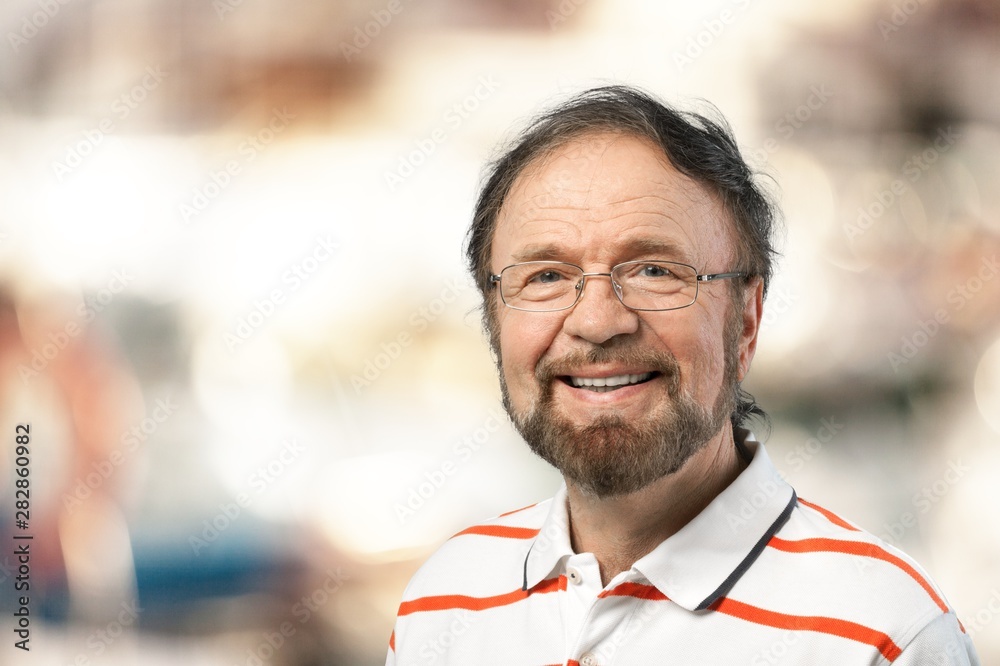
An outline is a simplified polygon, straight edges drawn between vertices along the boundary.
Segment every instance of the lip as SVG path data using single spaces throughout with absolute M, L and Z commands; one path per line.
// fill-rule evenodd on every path
M 571 373 L 558 376 L 555 380 L 557 394 L 568 400 L 582 402 L 589 405 L 618 405 L 642 396 L 652 389 L 659 389 L 654 385 L 663 379 L 663 374 L 657 371 L 617 368 L 610 370 L 576 370 Z M 641 383 L 622 385 L 612 390 L 600 392 L 583 387 L 576 387 L 569 383 L 569 377 L 575 377 L 593 379 L 604 379 L 621 375 L 642 375 L 653 372 L 652 377 Z
M 622 375 L 640 375 L 657 371 L 650 368 L 638 368 L 622 366 L 602 366 L 594 368 L 577 368 L 567 371 L 558 373 L 560 377 L 575 377 L 599 379 Z
M 654 383 L 660 380 L 656 377 L 644 383 L 625 386 L 612 391 L 600 392 L 579 388 L 575 388 L 559 380 L 556 390 L 557 400 L 567 407 L 572 404 L 581 405 L 589 409 L 605 406 L 623 409 L 636 401 L 644 404 L 643 396 L 648 395 Z
M 637 373 L 633 374 L 627 373 L 605 377 L 588 377 L 577 375 L 562 378 L 564 381 L 569 383 L 575 388 L 603 388 L 611 389 L 636 384 L 644 383 L 656 376 L 651 372 L 645 373 Z

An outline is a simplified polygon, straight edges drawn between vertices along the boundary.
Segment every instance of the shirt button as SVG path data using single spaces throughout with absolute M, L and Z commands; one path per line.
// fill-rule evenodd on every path
M 573 567 L 567 567 L 567 576 L 570 582 L 575 585 L 579 585 L 583 580 L 582 574 L 577 568 Z
M 580 661 L 581 666 L 600 666 L 597 657 L 593 654 L 589 653 L 584 655 L 583 655 Z

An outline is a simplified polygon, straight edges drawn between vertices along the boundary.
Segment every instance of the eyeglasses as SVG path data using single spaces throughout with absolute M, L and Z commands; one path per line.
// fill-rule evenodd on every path
M 585 272 L 581 267 L 563 262 L 537 261 L 514 264 L 506 267 L 497 275 L 490 275 L 490 283 L 498 284 L 502 301 L 506 306 L 517 310 L 541 312 L 561 311 L 573 307 L 583 294 L 586 277 L 609 276 L 615 293 L 620 302 L 630 309 L 641 311 L 662 311 L 686 308 L 696 301 L 700 283 L 718 280 L 746 277 L 745 272 L 731 272 L 712 274 L 700 274 L 690 265 L 660 260 L 641 260 L 625 262 L 614 266 L 609 273 Z

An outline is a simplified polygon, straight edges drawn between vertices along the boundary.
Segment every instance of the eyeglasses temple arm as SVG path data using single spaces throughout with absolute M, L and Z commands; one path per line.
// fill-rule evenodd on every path
M 746 277 L 747 274 L 742 272 L 731 272 L 727 273 L 711 274 L 697 275 L 695 279 L 699 282 L 707 282 L 722 279 L 726 279 Z

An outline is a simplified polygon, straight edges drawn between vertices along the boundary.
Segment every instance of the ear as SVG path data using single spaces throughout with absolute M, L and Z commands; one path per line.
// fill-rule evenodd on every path
M 763 311 L 763 279 L 757 276 L 745 287 L 742 320 L 742 326 L 738 342 L 739 356 L 738 381 L 743 381 L 749 370 L 756 351 L 758 337 Z

